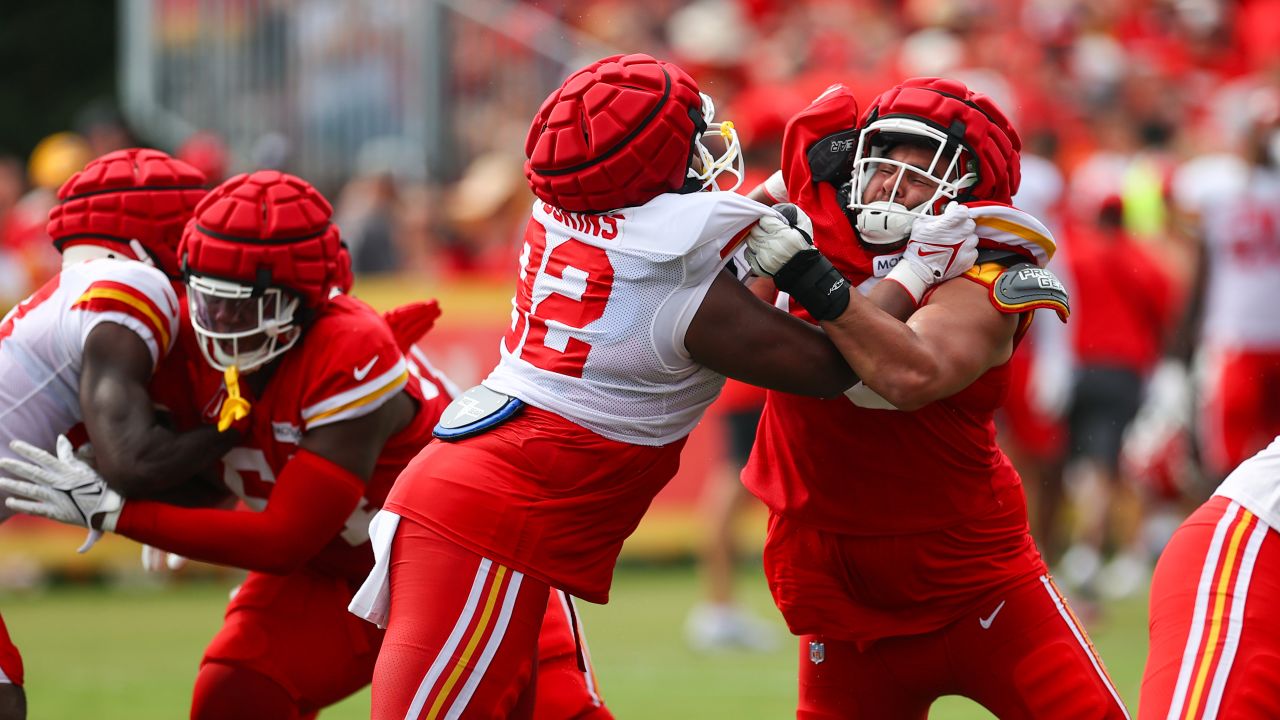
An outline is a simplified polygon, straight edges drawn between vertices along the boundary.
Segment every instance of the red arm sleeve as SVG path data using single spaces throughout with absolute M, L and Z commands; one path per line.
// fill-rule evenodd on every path
M 288 462 L 278 478 L 265 509 L 261 512 L 241 510 L 190 509 L 149 501 L 131 501 L 126 504 L 116 526 L 116 532 L 138 541 L 193 559 L 268 573 L 285 574 L 298 568 L 326 546 L 340 531 L 362 496 L 365 486 L 358 476 L 320 456 L 300 449 Z

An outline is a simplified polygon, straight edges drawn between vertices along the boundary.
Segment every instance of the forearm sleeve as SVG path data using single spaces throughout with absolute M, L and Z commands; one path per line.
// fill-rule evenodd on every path
M 126 503 L 115 531 L 140 542 L 197 560 L 269 573 L 284 574 L 296 569 L 316 554 L 339 533 L 364 492 L 364 484 L 358 476 L 320 456 L 300 449 L 287 464 L 277 480 L 266 508 L 261 512 L 240 510 L 190 509 L 149 501 L 131 501 Z

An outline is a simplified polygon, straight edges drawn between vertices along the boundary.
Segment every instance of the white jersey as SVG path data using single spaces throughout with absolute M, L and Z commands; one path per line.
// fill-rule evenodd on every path
M 14 457 L 8 443 L 18 438 L 45 450 L 52 450 L 58 435 L 66 433 L 82 421 L 79 392 L 83 345 L 90 331 L 103 322 L 117 323 L 135 332 L 149 348 L 154 366 L 171 348 L 178 329 L 178 299 L 169 279 L 160 271 L 139 261 L 100 259 L 65 267 L 60 274 L 10 311 L 0 322 L 0 457 Z M 10 513 L 0 504 L 0 519 Z
M 501 361 L 482 384 L 571 420 L 611 440 L 656 447 L 687 436 L 720 391 L 725 377 L 694 362 L 684 344 L 685 333 L 714 279 L 727 264 L 756 220 L 775 211 L 742 196 L 721 191 L 689 194 L 662 194 L 646 204 L 603 214 L 574 214 L 536 202 L 521 257 L 520 283 L 513 301 L 512 324 L 501 344 Z
M 1199 214 L 1208 260 L 1208 272 L 1202 334 L 1203 342 L 1214 347 L 1253 350 L 1280 350 L 1280 319 L 1259 309 L 1271 307 L 1280 284 L 1280 174 L 1247 165 L 1237 158 L 1219 155 L 1199 157 L 1180 168 L 1174 180 L 1175 199 L 1187 210 Z
M 1229 498 L 1256 515 L 1271 528 L 1280 528 L 1280 438 L 1277 438 L 1267 447 L 1238 466 L 1220 485 L 1213 494 Z

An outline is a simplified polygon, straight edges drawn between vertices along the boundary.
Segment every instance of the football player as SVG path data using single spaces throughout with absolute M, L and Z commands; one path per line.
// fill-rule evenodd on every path
M 340 291 L 350 287 L 350 258 L 341 243 L 329 203 L 305 181 L 273 170 L 232 177 L 209 194 L 186 229 L 179 254 L 187 279 L 194 356 L 189 387 L 209 421 L 241 427 L 244 439 L 222 459 L 223 481 L 248 510 L 189 509 L 158 502 L 117 500 L 103 508 L 69 508 L 44 487 L 10 481 L 5 486 L 32 498 L 21 508 L 67 522 L 81 522 L 80 512 L 91 516 L 93 525 L 190 558 L 251 570 L 233 597 L 224 626 L 207 649 L 195 683 L 192 718 L 301 718 L 340 700 L 369 682 L 383 632 L 345 611 L 353 590 L 373 563 L 367 528 L 397 473 L 422 446 L 453 390 L 421 357 L 408 363 L 402 353 L 409 347 L 373 309 Z M 577 634 L 562 604 L 545 602 L 549 662 L 540 668 L 558 701 L 579 704 L 575 712 L 608 718 L 587 674 L 577 670 L 577 654 L 561 652 Z M 13 472 L 38 481 L 42 474 L 86 477 L 92 471 L 70 458 L 32 458 L 36 464 L 6 466 Z M 423 327 L 420 316 L 392 318 L 410 334 Z
M 748 238 L 753 265 L 821 325 L 862 380 L 846 397 L 824 400 L 771 391 L 744 481 L 771 509 L 764 562 L 774 600 L 800 642 L 799 718 L 924 718 L 938 696 L 956 694 L 972 698 L 1001 718 L 1126 718 L 1128 713 L 1086 635 L 1051 579 L 1030 535 L 1020 479 L 995 442 L 993 415 L 1007 388 L 1008 361 L 1036 306 L 1066 311 L 1066 298 L 1055 278 L 1042 268 L 1054 252 L 1052 237 L 1039 222 L 1007 205 L 1019 182 L 1019 137 L 992 99 L 951 80 L 918 77 L 877 96 L 852 129 L 858 106 L 847 89 L 835 85 L 789 123 L 784 141 L 783 188 L 773 188 L 809 213 L 790 225 L 763 220 Z M 950 276 L 955 250 L 922 234 L 918 217 L 968 216 L 977 224 L 979 263 L 929 288 L 922 281 Z M 873 300 L 886 294 L 918 307 L 905 324 L 882 312 Z
M 1199 265 L 1192 293 L 1189 334 L 1197 339 L 1197 375 L 1203 378 L 1197 430 L 1200 453 L 1206 474 L 1215 483 L 1280 434 L 1280 409 L 1272 400 L 1280 383 L 1280 321 L 1258 309 L 1270 305 L 1280 280 L 1280 85 L 1273 84 L 1252 89 L 1239 103 L 1242 128 L 1235 152 L 1199 156 L 1179 167 L 1171 182 L 1175 203 L 1197 245 Z
M 819 330 L 761 302 L 727 269 L 751 226 L 777 213 L 738 194 L 715 191 L 724 172 L 742 177 L 737 137 L 730 123 L 715 123 L 713 103 L 681 67 L 640 54 L 605 57 L 571 75 L 541 106 L 526 137 L 526 174 L 536 198 L 527 227 L 509 329 L 501 341 L 498 367 L 447 410 L 431 444 L 403 471 L 373 528 L 383 558 L 362 588 L 356 610 L 390 623 L 374 678 L 374 718 L 527 717 L 534 695 L 534 646 L 542 610 L 552 587 L 592 602 L 607 602 L 617 553 L 658 491 L 673 477 L 688 434 L 720 391 L 726 375 L 796 393 L 831 397 L 853 384 L 854 375 Z
M 90 162 L 61 186 L 47 229 L 63 260 L 62 272 L 0 319 L 0 458 L 14 458 L 9 443 L 15 440 L 52 451 L 60 433 L 91 441 L 96 463 L 108 486 L 125 495 L 135 496 L 168 491 L 189 478 L 193 469 L 210 464 L 230 446 L 232 439 L 207 429 L 177 435 L 159 424 L 147 387 L 162 363 L 169 365 L 178 332 L 179 296 L 173 284 L 179 273 L 175 253 L 183 226 L 206 191 L 203 176 L 194 168 L 157 150 L 131 149 L 109 153 Z M 23 717 L 21 659 L 0 622 L 0 718 Z M 68 485 L 63 489 L 84 494 L 82 500 L 90 505 L 102 496 L 97 488 Z M 0 507 L 0 523 L 12 514 L 8 507 Z

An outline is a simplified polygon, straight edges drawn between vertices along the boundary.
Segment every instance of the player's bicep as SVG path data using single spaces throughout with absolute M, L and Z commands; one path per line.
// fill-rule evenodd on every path
M 792 393 L 824 397 L 836 395 L 856 382 L 855 375 L 821 330 L 761 301 L 729 274 L 722 272 L 714 281 L 691 321 L 685 335 L 685 345 L 692 358 L 708 368 L 747 383 Z
M 947 397 L 965 388 L 988 370 L 1006 362 L 1012 354 L 1014 338 L 1020 315 L 1001 313 L 992 303 L 987 286 L 958 277 L 938 287 L 925 305 L 915 312 L 906 323 L 936 359 L 937 372 L 932 381 L 934 395 L 939 398 Z
M 149 428 L 153 421 L 150 397 L 147 388 L 153 369 L 152 354 L 146 343 L 133 331 L 119 324 L 104 321 L 90 331 L 84 342 L 79 394 L 84 420 L 92 438 L 101 441 L 107 433 L 95 434 L 95 430 L 106 430 L 121 423 L 138 422 Z
M 300 447 L 332 462 L 367 481 L 371 478 L 378 458 L 389 438 L 409 424 L 416 410 L 415 405 L 406 392 L 399 391 L 389 400 L 371 412 L 357 417 L 308 429 L 300 442 Z

